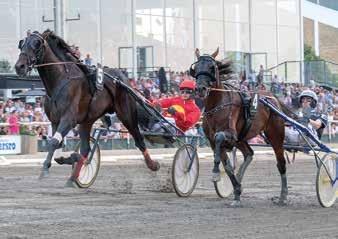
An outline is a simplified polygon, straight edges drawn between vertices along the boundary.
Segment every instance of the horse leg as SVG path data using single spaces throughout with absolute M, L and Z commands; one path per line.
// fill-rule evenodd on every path
M 250 164 L 252 162 L 253 156 L 253 152 L 251 148 L 246 141 L 244 142 L 240 142 L 237 146 L 238 149 L 242 152 L 244 157 L 244 161 L 241 165 L 236 176 L 237 176 L 238 181 L 241 183 L 244 175 L 247 168 Z
M 65 185 L 65 187 L 76 187 L 75 183 L 74 185 L 75 180 L 79 177 L 80 172 L 83 165 L 87 159 L 88 155 L 90 151 L 90 132 L 92 127 L 92 123 L 88 123 L 86 124 L 81 124 L 79 125 L 80 145 L 80 156 L 78 153 L 74 153 L 70 156 L 72 163 L 77 162 L 76 166 L 74 168 L 70 177 L 67 181 Z
M 287 186 L 286 165 L 286 161 L 284 157 L 284 150 L 283 146 L 284 136 L 284 126 L 283 122 L 279 117 L 275 116 L 276 117 L 271 117 L 267 125 L 268 125 L 267 129 L 264 131 L 266 136 L 268 137 L 268 139 L 271 144 L 276 156 L 277 162 L 277 167 L 279 171 L 281 178 L 281 191 L 278 203 L 280 205 L 285 205 L 287 202 L 288 189 Z
M 47 156 L 44 162 L 43 161 L 43 165 L 39 179 L 41 179 L 45 178 L 49 176 L 49 169 L 51 166 L 51 161 L 53 157 L 54 153 L 56 149 L 53 150 L 51 146 L 51 141 L 49 141 L 47 146 L 48 152 Z M 54 137 L 55 135 L 55 133 L 58 126 L 57 124 L 52 123 L 52 133 Z
M 65 117 L 66 118 L 62 118 L 59 124 L 55 126 L 56 130 L 53 129 L 53 136 L 48 143 L 48 154 L 45 161 L 44 161 L 41 173 L 39 178 L 41 179 L 49 176 L 49 169 L 51 165 L 51 161 L 54 153 L 56 149 L 60 147 L 60 144 L 66 135 L 73 127 L 72 121 Z
M 136 147 L 141 151 L 145 160 L 147 166 L 150 170 L 154 171 L 158 171 L 160 168 L 160 164 L 156 161 L 152 160 L 148 151 L 145 144 L 143 135 L 140 133 L 137 122 L 137 114 L 130 114 L 129 117 L 127 116 L 118 115 L 118 117 L 122 122 L 129 132 L 133 137 L 134 138 Z
M 241 205 L 240 201 L 240 197 L 242 192 L 241 182 L 239 181 L 235 175 L 233 167 L 232 168 L 230 160 L 226 152 L 225 148 L 221 148 L 220 151 L 221 155 L 221 159 L 224 163 L 224 168 L 232 184 L 234 191 L 234 200 L 231 204 L 231 206 L 235 207 L 239 207 Z
M 214 139 L 215 144 L 214 149 L 214 166 L 212 172 L 212 180 L 213 182 L 217 182 L 220 181 L 221 177 L 220 176 L 220 171 L 219 167 L 221 160 L 222 155 L 221 150 L 221 144 L 224 143 L 225 139 L 226 139 L 225 134 L 223 131 L 220 131 L 216 133 Z

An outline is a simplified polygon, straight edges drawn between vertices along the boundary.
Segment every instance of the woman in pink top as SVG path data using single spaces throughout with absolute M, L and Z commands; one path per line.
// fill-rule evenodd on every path
M 9 129 L 9 134 L 13 135 L 15 134 L 19 134 L 19 130 L 18 117 L 17 112 L 14 110 L 13 110 L 10 115 L 8 119 L 8 123 L 10 124 Z

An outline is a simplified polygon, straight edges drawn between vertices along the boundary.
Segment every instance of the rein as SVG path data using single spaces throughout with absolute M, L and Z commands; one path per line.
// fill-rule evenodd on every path
M 237 90 L 233 89 L 226 89 L 212 88 L 207 89 L 210 91 L 208 92 L 212 91 L 227 92 L 238 92 L 238 93 L 242 92 L 242 91 L 235 89 Z M 271 93 L 271 92 L 264 90 L 264 91 L 262 90 L 258 92 L 267 93 Z M 252 91 L 252 90 L 250 91 L 246 91 L 244 92 L 253 93 L 257 93 L 257 91 Z M 264 97 L 273 98 L 275 97 L 269 96 L 265 96 L 264 94 Z
M 208 111 L 203 113 L 203 116 L 210 116 L 215 113 L 224 109 L 227 107 L 234 105 L 235 106 L 241 106 L 237 104 L 236 104 L 231 101 L 232 102 L 225 102 L 224 104 L 220 105 L 219 105 Z
M 31 67 L 36 68 L 52 65 L 58 65 L 73 64 L 82 65 L 82 63 L 73 62 L 69 61 L 70 62 L 55 62 L 40 64 L 36 64 Z

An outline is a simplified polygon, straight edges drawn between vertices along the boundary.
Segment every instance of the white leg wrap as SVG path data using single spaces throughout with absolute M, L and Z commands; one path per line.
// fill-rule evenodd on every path
M 57 140 L 58 140 L 59 144 L 61 142 L 63 138 L 61 134 L 58 132 L 56 132 L 53 137 L 54 138 Z

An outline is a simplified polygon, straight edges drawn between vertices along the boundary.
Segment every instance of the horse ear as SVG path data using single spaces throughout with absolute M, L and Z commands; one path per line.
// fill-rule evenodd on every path
M 26 40 L 20 40 L 18 45 L 18 49 L 20 49 L 21 50 L 24 44 L 24 41 Z
M 217 54 L 218 56 L 219 51 L 219 47 L 218 46 L 216 50 L 211 56 L 214 58 L 216 58 Z
M 194 79 L 195 77 L 195 70 L 191 64 L 189 71 L 190 77 L 191 75 Z
M 197 60 L 200 56 L 200 52 L 198 48 L 196 48 L 195 53 L 195 54 L 197 58 Z

